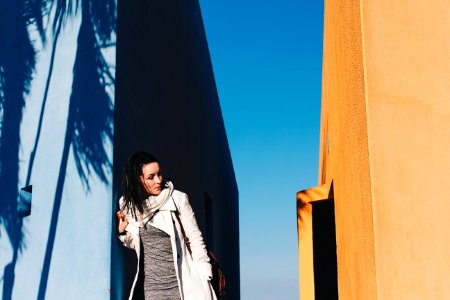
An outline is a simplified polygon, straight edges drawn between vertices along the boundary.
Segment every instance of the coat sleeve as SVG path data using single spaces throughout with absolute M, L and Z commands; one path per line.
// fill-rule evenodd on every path
M 126 209 L 122 211 L 124 211 L 126 218 L 129 223 L 125 229 L 126 234 L 117 234 L 117 236 L 121 243 L 126 247 L 131 249 L 135 249 L 134 241 L 136 240 L 133 236 L 135 233 L 132 226 L 133 220 L 134 220 L 130 212 Z M 119 200 L 119 208 L 122 208 L 124 203 L 123 202 L 123 198 L 122 196 Z
M 131 233 L 127 231 L 126 234 L 120 235 L 121 234 L 117 234 L 118 239 L 119 239 L 123 246 L 128 247 L 126 248 L 134 249 L 133 237 Z
M 197 264 L 200 272 L 210 279 L 212 278 L 212 270 L 207 252 L 200 229 L 198 227 L 194 212 L 189 202 L 188 197 L 185 193 L 183 193 L 180 205 L 180 215 L 186 235 L 189 239 L 192 256 L 193 261 Z

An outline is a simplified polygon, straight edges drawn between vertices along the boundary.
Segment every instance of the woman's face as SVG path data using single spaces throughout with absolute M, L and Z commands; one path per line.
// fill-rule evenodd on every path
M 140 180 L 147 193 L 151 195 L 159 195 L 161 191 L 162 177 L 160 173 L 160 168 L 158 163 L 157 162 L 154 162 L 143 165 L 142 170 L 142 174 L 140 178 Z

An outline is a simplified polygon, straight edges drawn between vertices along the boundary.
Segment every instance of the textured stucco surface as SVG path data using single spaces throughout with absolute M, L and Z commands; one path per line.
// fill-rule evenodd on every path
M 450 286 L 450 192 L 447 188 L 450 176 L 450 160 L 448 156 L 450 145 L 450 4 L 443 0 L 427 1 L 423 0 L 403 1 L 361 1 L 327 0 L 325 4 L 325 16 L 319 186 L 333 182 L 336 222 L 339 299 L 447 299 Z M 302 299 L 314 299 L 313 292 L 303 294 Z M 305 230 L 299 221 L 299 236 Z M 307 279 L 301 278 L 300 289 Z M 300 256 L 300 267 L 305 257 Z
M 450 92 L 450 3 L 444 0 L 426 1 L 422 0 L 404 1 L 362 1 L 362 21 L 367 102 L 369 150 L 374 216 L 377 279 L 379 299 L 448 299 L 450 286 L 450 191 L 446 188 L 450 180 Z
M 338 276 L 339 298 L 344 299 L 373 299 L 377 298 L 372 215 L 372 209 L 366 119 L 366 110 L 360 12 L 359 1 L 338 1 L 330 0 L 325 2 L 325 20 L 322 97 L 321 138 L 319 176 L 319 185 L 333 181 L 336 218 L 336 230 L 338 265 Z

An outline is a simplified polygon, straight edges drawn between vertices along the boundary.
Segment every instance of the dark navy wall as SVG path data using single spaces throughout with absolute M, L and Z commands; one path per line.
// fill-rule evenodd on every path
M 154 1 L 141 0 L 137 1 L 118 1 L 117 63 L 116 93 L 114 127 L 114 170 L 113 181 L 114 199 L 119 198 L 122 167 L 128 156 L 139 149 L 151 152 L 160 160 L 164 176 L 173 179 L 176 188 L 188 193 L 199 224 L 210 248 L 216 253 L 227 275 L 228 291 L 227 299 L 239 299 L 239 250 L 238 191 L 219 102 L 199 5 L 196 0 L 183 1 L 178 0 Z M 112 299 L 121 299 L 128 292 L 134 270 L 133 252 L 121 247 L 113 236 L 112 251 Z M 113 210 L 118 207 L 114 203 Z

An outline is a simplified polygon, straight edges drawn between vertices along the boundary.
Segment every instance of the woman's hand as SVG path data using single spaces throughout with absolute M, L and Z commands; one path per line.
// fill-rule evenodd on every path
M 116 214 L 118 221 L 118 233 L 122 233 L 124 232 L 127 225 L 128 225 L 128 221 L 127 220 L 124 212 L 119 210 Z

